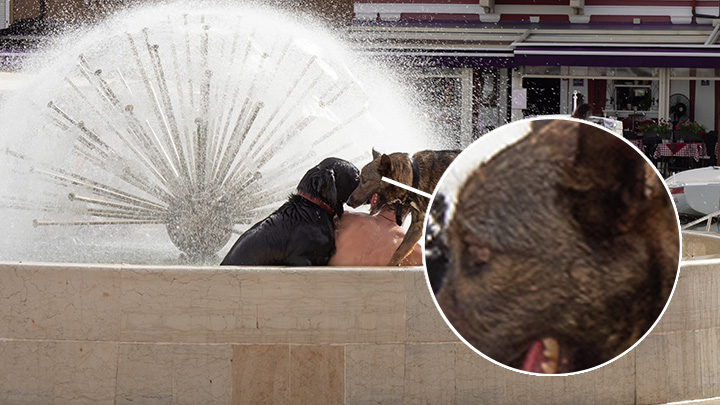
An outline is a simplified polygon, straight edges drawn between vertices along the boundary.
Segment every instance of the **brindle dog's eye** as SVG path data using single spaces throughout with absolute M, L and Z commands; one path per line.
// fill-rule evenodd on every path
M 484 269 L 490 258 L 490 248 L 483 243 L 474 235 L 466 235 L 465 240 L 463 244 L 464 248 L 463 256 L 464 266 L 464 270 L 470 275 L 477 275 Z
M 468 276 L 473 276 L 480 275 L 484 270 L 487 264 L 487 261 L 478 260 L 470 251 L 465 254 L 463 270 Z

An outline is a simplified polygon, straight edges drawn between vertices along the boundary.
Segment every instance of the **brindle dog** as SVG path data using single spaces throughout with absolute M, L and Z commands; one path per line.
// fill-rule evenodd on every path
M 348 206 L 357 207 L 370 201 L 370 214 L 375 216 L 385 204 L 396 204 L 396 222 L 401 226 L 405 216 L 409 211 L 411 215 L 411 224 L 402 241 L 393 255 L 388 265 L 397 266 L 411 251 L 414 245 L 421 238 L 425 215 L 429 202 L 427 198 L 380 180 L 383 176 L 432 194 L 438 181 L 454 158 L 458 155 L 460 151 L 452 150 L 435 151 L 429 150 L 419 152 L 411 156 L 405 153 L 382 154 L 373 150 L 373 161 L 364 166 L 361 170 L 360 183 L 348 200 Z
M 473 346 L 492 359 L 515 368 L 538 373 L 563 373 L 584 370 L 604 363 L 620 355 L 645 335 L 660 315 L 670 296 L 676 278 L 679 260 L 679 237 L 678 222 L 671 201 L 662 181 L 648 163 L 628 143 L 597 127 L 572 120 L 539 120 L 526 137 L 500 152 L 471 172 L 459 191 L 455 211 L 445 230 L 450 256 L 447 272 L 437 295 L 439 305 L 450 323 Z

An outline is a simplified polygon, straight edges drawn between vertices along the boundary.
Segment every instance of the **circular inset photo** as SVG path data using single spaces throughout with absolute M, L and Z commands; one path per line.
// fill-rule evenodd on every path
M 584 371 L 606 364 L 628 352 L 649 333 L 664 311 L 674 289 L 679 267 L 680 239 L 678 216 L 667 189 L 655 167 L 631 144 L 599 125 L 574 119 L 537 119 L 514 122 L 483 136 L 456 158 L 440 181 L 430 206 L 425 233 L 425 263 L 429 282 L 439 309 L 450 326 L 466 344 L 496 363 L 518 371 L 536 374 L 566 374 Z

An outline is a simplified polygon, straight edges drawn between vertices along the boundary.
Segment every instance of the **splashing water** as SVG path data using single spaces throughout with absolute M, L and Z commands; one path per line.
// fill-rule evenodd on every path
M 369 160 L 371 149 L 411 151 L 431 146 L 410 108 L 388 77 L 353 55 L 327 33 L 270 10 L 247 7 L 187 7 L 177 4 L 130 12 L 88 32 L 70 36 L 53 53 L 38 59 L 45 67 L 36 73 L 32 84 L 6 106 L 0 173 L 0 210 L 5 218 L 0 225 L 8 230 L 0 260 L 172 262 L 180 249 L 191 261 L 211 263 L 239 230 L 263 217 L 290 194 L 304 172 L 327 156 L 342 157 L 360 165 Z

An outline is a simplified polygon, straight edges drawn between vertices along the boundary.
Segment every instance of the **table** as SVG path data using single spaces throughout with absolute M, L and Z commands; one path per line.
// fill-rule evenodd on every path
M 654 158 L 657 159 L 661 157 L 692 157 L 697 163 L 701 157 L 706 155 L 706 148 L 704 143 L 684 143 L 676 142 L 674 143 L 662 143 L 658 144 L 654 154 Z
M 632 144 L 638 149 L 642 152 L 645 153 L 646 149 L 643 143 L 642 139 L 628 139 L 628 141 Z

